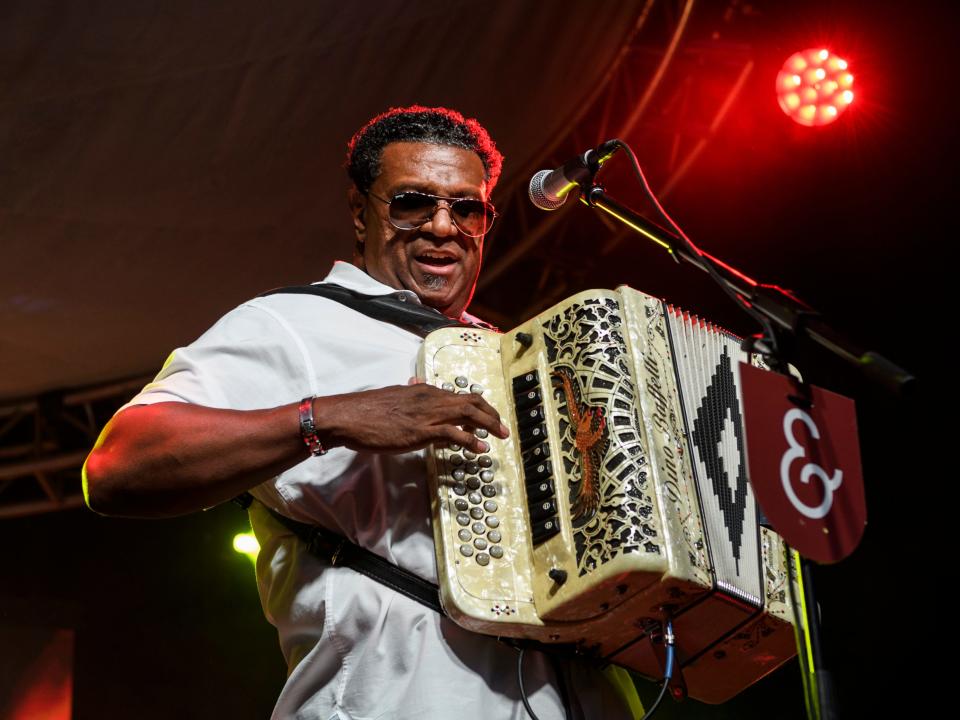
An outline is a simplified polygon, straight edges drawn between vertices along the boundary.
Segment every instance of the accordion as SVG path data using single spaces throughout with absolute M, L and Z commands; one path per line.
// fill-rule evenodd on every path
M 677 665 L 688 695 L 706 702 L 722 703 L 790 658 L 796 653 L 788 557 L 783 539 L 762 525 L 747 473 L 739 363 L 749 359 L 736 336 L 638 291 L 623 286 L 616 291 L 594 290 L 575 295 L 505 334 L 462 327 L 429 333 L 420 352 L 419 373 L 426 381 L 451 391 L 481 393 L 499 412 L 512 433 L 506 441 L 489 436 L 490 452 L 478 456 L 457 446 L 435 447 L 429 452 L 431 500 L 441 598 L 446 614 L 468 630 L 491 635 L 574 645 L 582 652 L 658 680 L 663 676 L 663 649 L 651 640 L 669 616 L 675 628 Z

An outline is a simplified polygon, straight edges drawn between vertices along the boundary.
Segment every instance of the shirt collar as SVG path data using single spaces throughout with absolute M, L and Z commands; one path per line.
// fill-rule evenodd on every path
M 351 263 L 338 260 L 334 264 L 330 272 L 321 282 L 335 284 L 368 295 L 389 295 L 406 302 L 422 304 L 418 296 L 411 290 L 397 290 L 378 281 L 362 270 Z M 491 325 L 464 311 L 461 316 L 460 321 L 467 324 L 472 324 L 493 329 Z
M 421 304 L 419 297 L 414 292 L 407 290 L 397 290 L 378 281 L 359 268 L 350 263 L 337 260 L 334 264 L 330 272 L 321 282 L 335 284 L 357 292 L 369 295 L 390 295 L 406 302 Z

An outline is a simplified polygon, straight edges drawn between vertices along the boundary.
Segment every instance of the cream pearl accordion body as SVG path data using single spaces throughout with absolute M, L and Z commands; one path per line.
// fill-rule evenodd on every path
M 505 442 L 485 434 L 491 451 L 478 456 L 456 446 L 430 451 L 430 491 L 442 605 L 454 622 L 477 633 L 577 645 L 584 654 L 660 679 L 664 652 L 650 637 L 669 615 L 675 626 L 679 672 L 690 696 L 708 702 L 724 702 L 793 656 L 795 645 L 787 551 L 781 537 L 758 523 L 758 510 L 747 474 L 739 362 L 751 362 L 735 336 L 638 291 L 623 286 L 615 291 L 597 290 L 576 294 L 505 334 L 459 327 L 439 330 L 426 337 L 419 359 L 420 377 L 452 392 L 478 392 L 499 411 L 512 433 Z

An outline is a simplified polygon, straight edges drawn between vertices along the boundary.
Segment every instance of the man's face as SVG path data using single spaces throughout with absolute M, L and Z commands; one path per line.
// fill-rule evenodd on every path
M 481 264 L 482 238 L 472 238 L 461 233 L 453 223 L 447 206 L 442 202 L 432 218 L 418 229 L 401 230 L 391 226 L 387 204 L 376 199 L 373 195 L 389 200 L 403 191 L 417 191 L 438 196 L 487 200 L 484 165 L 477 153 L 458 147 L 416 142 L 395 142 L 384 147 L 381 159 L 381 171 L 366 196 L 351 188 L 350 201 L 359 246 L 353 262 L 378 281 L 397 289 L 406 289 L 415 292 L 424 304 L 440 311 L 449 317 L 458 318 L 471 300 Z

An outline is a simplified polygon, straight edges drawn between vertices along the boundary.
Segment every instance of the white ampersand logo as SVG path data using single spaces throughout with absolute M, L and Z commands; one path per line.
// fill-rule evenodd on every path
M 838 469 L 831 476 L 819 465 L 808 461 L 800 472 L 800 483 L 809 484 L 811 476 L 815 476 L 822 482 L 824 490 L 824 498 L 818 506 L 811 506 L 804 503 L 796 494 L 790 479 L 790 468 L 794 461 L 805 456 L 805 447 L 797 442 L 793 434 L 793 423 L 800 419 L 808 428 L 814 440 L 819 440 L 820 436 L 819 430 L 811 417 L 805 411 L 794 408 L 786 413 L 783 420 L 783 430 L 790 447 L 781 459 L 780 472 L 783 487 L 789 499 L 795 508 L 806 517 L 813 519 L 823 518 L 830 510 L 833 500 L 833 495 L 842 483 L 842 471 Z

